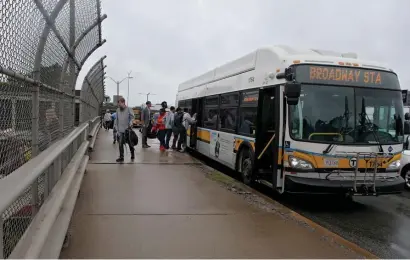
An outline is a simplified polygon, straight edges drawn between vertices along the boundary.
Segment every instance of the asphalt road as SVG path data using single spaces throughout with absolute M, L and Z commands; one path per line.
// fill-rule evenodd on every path
M 342 201 L 329 197 L 307 196 L 297 196 L 284 199 L 273 197 L 278 201 L 302 215 L 350 241 L 371 252 L 381 258 L 410 258 L 410 192 L 406 192 L 400 195 L 391 195 L 376 197 L 356 197 L 351 201 Z
M 346 239 L 356 244 L 381 258 L 410 258 L 410 192 L 405 192 L 399 195 L 388 195 L 377 197 L 354 197 L 353 201 L 342 200 L 327 196 L 321 196 L 295 195 L 283 197 L 275 194 L 267 187 L 260 185 L 256 185 L 255 189 L 264 194 L 269 196 L 273 199 Z M 199 155 L 194 155 L 210 166 L 232 177 L 237 178 L 233 171 L 219 164 L 204 158 Z

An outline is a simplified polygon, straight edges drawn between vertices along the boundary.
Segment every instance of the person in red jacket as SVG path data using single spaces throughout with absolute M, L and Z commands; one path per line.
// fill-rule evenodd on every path
M 165 122 L 166 124 L 166 112 L 164 108 L 160 108 L 160 113 L 157 119 L 156 124 L 157 133 L 157 137 L 160 142 L 160 149 L 161 151 L 165 151 L 166 149 L 166 145 L 165 141 L 166 133 Z

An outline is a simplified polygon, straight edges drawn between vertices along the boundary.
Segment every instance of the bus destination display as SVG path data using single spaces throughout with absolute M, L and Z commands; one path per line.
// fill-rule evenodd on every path
M 400 89 L 400 88 L 397 76 L 393 73 L 385 71 L 364 69 L 360 68 L 355 68 L 331 66 L 303 65 L 296 66 L 296 79 L 298 82 L 315 83 L 321 84 L 344 85 L 364 87 L 373 87 L 393 89 Z

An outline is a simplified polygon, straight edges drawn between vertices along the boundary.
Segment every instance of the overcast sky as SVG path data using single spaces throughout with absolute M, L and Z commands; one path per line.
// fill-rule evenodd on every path
M 130 105 L 138 105 L 146 101 L 146 97 L 137 93 L 156 93 L 149 98 L 156 103 L 165 100 L 174 105 L 178 84 L 257 49 L 262 46 L 282 44 L 298 47 L 326 49 L 344 52 L 357 52 L 360 58 L 384 62 L 398 73 L 403 89 L 409 88 L 410 82 L 409 70 L 410 26 L 410 0 L 248 0 L 102 0 L 103 12 L 109 16 L 103 23 L 103 36 L 108 42 L 92 55 L 84 67 L 76 85 L 79 87 L 87 71 L 101 56 L 106 55 L 107 74 L 117 80 L 123 79 L 131 69 L 133 78 L 130 82 Z M 116 85 L 107 78 L 106 83 L 106 94 L 112 97 L 116 92 Z M 120 85 L 120 94 L 127 96 L 127 80 Z

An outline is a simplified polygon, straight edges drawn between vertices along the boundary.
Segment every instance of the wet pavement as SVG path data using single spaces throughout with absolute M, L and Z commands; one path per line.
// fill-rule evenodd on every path
M 316 196 L 302 195 L 280 196 L 265 186 L 256 184 L 255 189 L 265 195 L 318 224 L 363 248 L 381 258 L 410 258 L 410 192 L 406 191 L 399 195 L 386 195 L 378 197 L 354 197 L 353 201 L 344 200 L 328 196 Z M 238 177 L 232 170 L 197 155 L 195 157 L 200 159 L 210 166 L 228 175 L 238 179 Z
M 257 204 L 251 203 L 238 194 L 227 189 L 205 175 L 202 164 L 188 155 L 175 152 L 159 152 L 157 141 L 153 141 L 151 149 L 143 150 L 138 144 L 135 162 L 131 162 L 129 156 L 124 164 L 113 163 L 118 155 L 117 146 L 112 145 L 111 138 L 112 132 L 100 131 L 79 195 L 70 228 L 71 237 L 68 247 L 62 250 L 61 258 L 357 258 L 361 257 L 352 251 L 330 240 L 326 239 L 319 233 L 290 219 L 284 218 Z
M 355 197 L 352 202 L 336 200 L 331 198 L 320 198 L 313 196 L 306 198 L 300 198 L 300 196 L 293 198 L 282 199 L 282 202 L 288 207 L 332 231 L 366 249 L 381 258 L 410 258 L 410 199 L 409 192 L 406 192 L 401 195 L 391 195 L 376 197 Z

